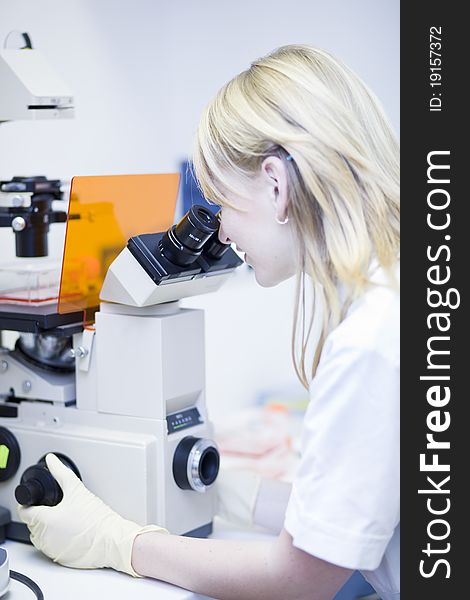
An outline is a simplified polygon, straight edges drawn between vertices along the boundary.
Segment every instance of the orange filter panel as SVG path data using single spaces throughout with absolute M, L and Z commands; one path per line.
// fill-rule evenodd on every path
M 108 268 L 114 259 L 126 245 L 129 238 L 138 234 L 159 232 L 167 229 L 173 224 L 178 188 L 179 174 L 147 174 L 143 175 L 81 176 L 72 179 L 59 298 L 59 314 L 91 309 L 99 306 L 99 294 Z

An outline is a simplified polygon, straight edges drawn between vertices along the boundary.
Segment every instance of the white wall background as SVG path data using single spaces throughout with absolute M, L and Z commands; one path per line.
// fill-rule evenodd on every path
M 189 154 L 200 111 L 220 86 L 256 58 L 285 43 L 307 43 L 325 48 L 349 64 L 379 96 L 397 132 L 399 124 L 399 0 L 239 0 L 235 2 L 216 0 L 183 0 L 179 2 L 155 0 L 0 0 L 0 44 L 11 30 L 28 31 L 33 42 L 71 87 L 75 95 L 76 119 L 69 121 L 16 122 L 0 125 L 0 179 L 23 174 L 44 174 L 51 178 L 69 178 L 76 175 L 165 172 L 177 170 L 181 159 Z M 214 416 L 251 402 L 259 389 L 296 384 L 290 360 L 290 341 L 292 281 L 268 291 L 257 287 L 250 273 L 243 272 L 215 296 L 190 300 L 189 304 L 206 308 L 208 402 Z M 0 232 L 0 258 L 10 254 L 13 241 L 8 231 Z M 57 230 L 52 238 L 53 254 L 60 251 L 61 233 Z

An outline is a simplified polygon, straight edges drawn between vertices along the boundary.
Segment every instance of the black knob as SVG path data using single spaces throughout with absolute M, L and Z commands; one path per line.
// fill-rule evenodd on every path
M 38 479 L 33 478 L 18 486 L 15 490 L 15 497 L 19 504 L 26 506 L 39 505 L 44 497 L 45 493 L 44 487 Z
M 39 505 L 54 506 L 58 504 L 63 498 L 63 493 L 58 483 L 48 469 L 44 456 L 39 460 L 37 464 L 29 467 L 25 470 L 21 478 L 20 484 L 15 488 L 15 497 L 19 504 L 27 506 Z M 54 453 L 57 457 L 81 479 L 80 473 L 74 463 L 66 456 L 60 453 Z

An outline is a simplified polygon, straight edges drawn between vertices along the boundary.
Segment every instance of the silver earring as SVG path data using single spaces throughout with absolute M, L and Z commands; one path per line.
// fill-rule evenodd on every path
M 286 217 L 283 221 L 279 220 L 277 216 L 276 215 L 275 219 L 278 224 L 281 225 L 287 224 L 289 219 L 287 215 Z

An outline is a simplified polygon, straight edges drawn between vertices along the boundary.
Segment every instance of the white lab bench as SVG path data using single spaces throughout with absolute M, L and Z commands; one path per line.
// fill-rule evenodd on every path
M 54 563 L 30 545 L 6 540 L 2 545 L 9 554 L 10 569 L 25 574 L 36 582 L 43 591 L 45 600 L 97 600 L 120 599 L 157 600 L 205 600 L 209 598 L 163 582 L 145 578 L 137 579 L 110 569 L 82 570 L 67 568 Z M 216 518 L 212 538 L 251 539 L 271 539 L 271 535 L 236 528 Z M 35 598 L 32 590 L 12 579 L 9 591 L 1 600 L 31 600 Z

